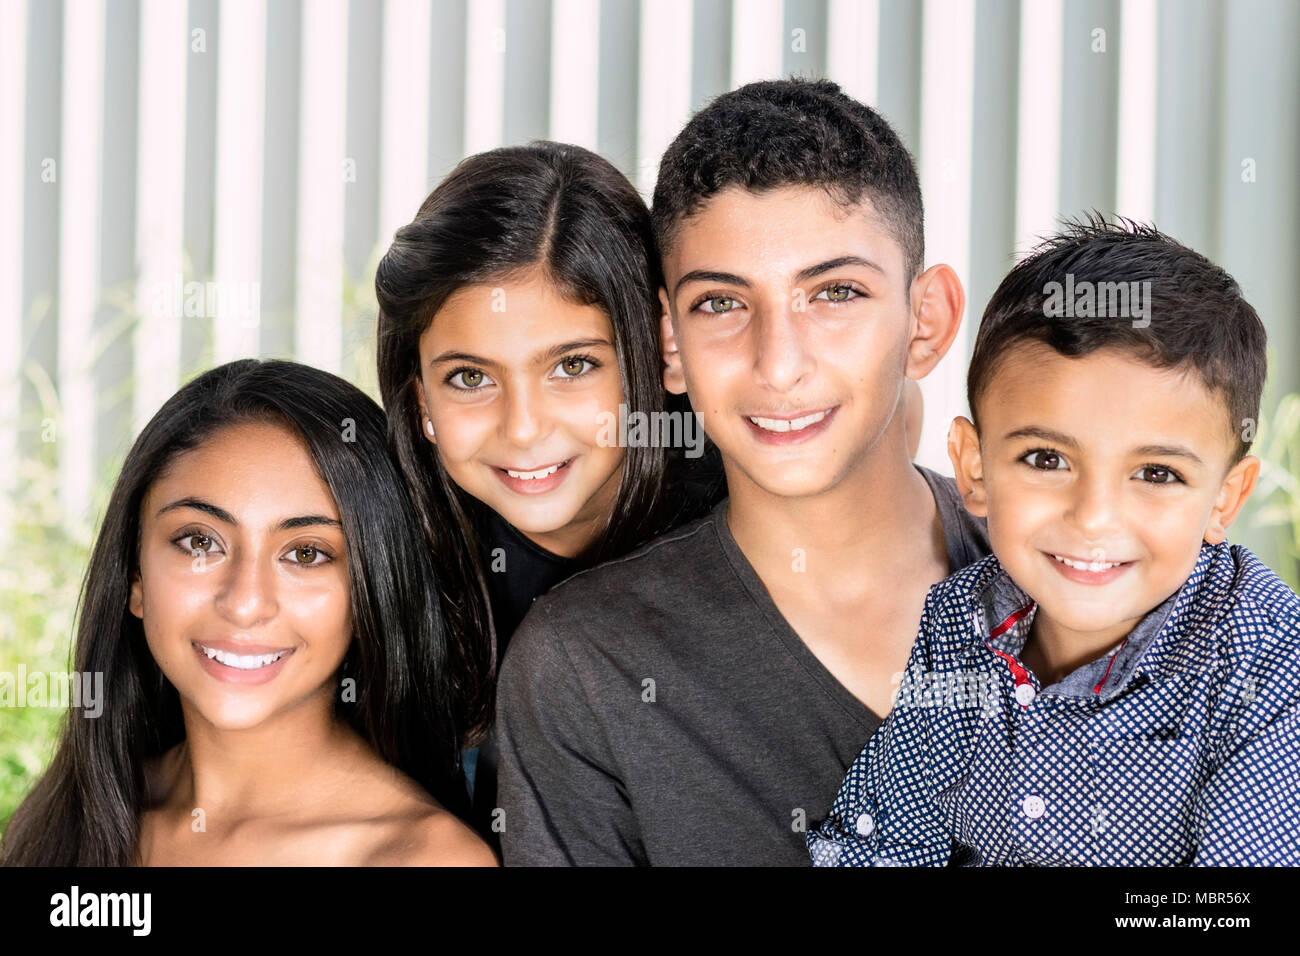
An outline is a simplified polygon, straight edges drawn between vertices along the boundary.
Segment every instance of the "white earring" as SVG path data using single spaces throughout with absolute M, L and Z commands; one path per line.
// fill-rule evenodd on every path
M 434 429 L 432 425 L 431 420 L 426 418 L 425 423 L 425 430 L 428 435 L 431 439 L 435 437 Z

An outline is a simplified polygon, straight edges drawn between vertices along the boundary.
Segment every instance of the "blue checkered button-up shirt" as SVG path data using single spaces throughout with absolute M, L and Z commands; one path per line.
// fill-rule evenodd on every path
M 933 587 L 892 713 L 851 767 L 826 821 L 806 838 L 814 865 L 1300 865 L 1300 599 L 1247 548 L 1204 544 L 1189 581 L 1142 620 L 1120 647 L 1045 688 L 1018 661 L 1037 607 L 990 555 Z

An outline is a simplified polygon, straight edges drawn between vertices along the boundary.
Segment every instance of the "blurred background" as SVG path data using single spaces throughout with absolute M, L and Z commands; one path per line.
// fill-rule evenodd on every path
M 919 461 L 951 474 L 944 441 L 950 419 L 965 412 L 964 371 L 980 313 L 998 279 L 1059 217 L 1091 209 L 1148 221 L 1223 265 L 1238 279 L 1270 331 L 1271 374 L 1254 451 L 1265 459 L 1264 480 L 1233 534 L 1300 588 L 1300 199 L 1300 1 L 1288 0 L 482 0 L 0 0 L 0 672 L 66 670 L 78 587 L 107 490 L 134 435 L 175 388 L 198 372 L 240 356 L 288 357 L 340 373 L 375 396 L 373 268 L 393 235 L 462 156 L 544 137 L 588 146 L 615 162 L 649 199 L 660 154 L 691 113 L 719 93 L 752 80 L 797 74 L 830 78 L 886 115 L 917 158 L 926 206 L 927 261 L 953 264 L 969 292 L 962 337 L 923 386 L 927 408 Z M 0 707 L 0 827 L 48 760 L 58 709 Z

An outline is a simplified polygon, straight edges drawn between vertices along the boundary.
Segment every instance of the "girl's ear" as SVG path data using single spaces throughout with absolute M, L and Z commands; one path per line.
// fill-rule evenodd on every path
M 672 394 L 684 394 L 687 390 L 672 323 L 671 311 L 666 290 L 662 286 L 658 291 L 661 308 L 660 328 L 661 348 L 663 363 L 663 380 L 665 389 Z
M 142 584 L 139 571 L 138 570 L 133 573 L 129 601 L 129 609 L 131 613 L 139 619 L 143 619 L 143 607 Z
M 954 469 L 955 480 L 966 508 L 972 515 L 987 517 L 987 501 L 983 478 L 978 434 L 973 423 L 962 415 L 955 419 L 950 427 L 947 440 L 949 457 Z
M 1261 463 L 1257 457 L 1249 455 L 1244 457 L 1231 468 L 1225 477 L 1215 501 L 1203 539 L 1210 544 L 1219 544 L 1226 540 L 1227 531 L 1254 490 L 1260 473 Z
M 436 444 L 436 438 L 428 411 L 423 385 L 422 378 L 416 376 L 418 427 L 423 436 L 432 443 Z

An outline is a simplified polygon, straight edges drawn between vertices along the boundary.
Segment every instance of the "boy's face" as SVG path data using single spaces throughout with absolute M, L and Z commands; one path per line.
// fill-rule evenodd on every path
M 1194 372 L 1155 369 L 1115 350 L 1103 349 L 1080 358 L 1069 358 L 1034 342 L 1005 357 L 980 403 L 981 432 L 963 417 L 956 420 L 948 446 L 969 511 L 987 517 L 992 550 L 1017 585 L 1039 604 L 1041 624 L 1094 641 L 1125 636 L 1139 620 L 1181 587 L 1196 564 L 1202 540 L 1218 544 L 1253 487 L 1259 460 L 1249 456 L 1229 469 L 1236 438 L 1229 432 L 1224 399 L 1208 390 Z
M 666 387 L 677 394 L 686 391 L 707 432 L 728 461 L 728 482 L 746 481 L 778 496 L 810 496 L 832 488 L 872 450 L 897 414 L 905 376 L 920 379 L 933 367 L 955 334 L 962 306 L 961 286 L 946 266 L 938 266 L 909 284 L 902 248 L 874 214 L 870 202 L 845 210 L 818 188 L 793 186 L 757 193 L 734 186 L 719 193 L 682 225 L 664 263 L 666 289 L 660 290 Z M 924 302 L 931 302 L 924 321 L 914 318 Z M 924 291 L 938 273 L 935 293 Z

